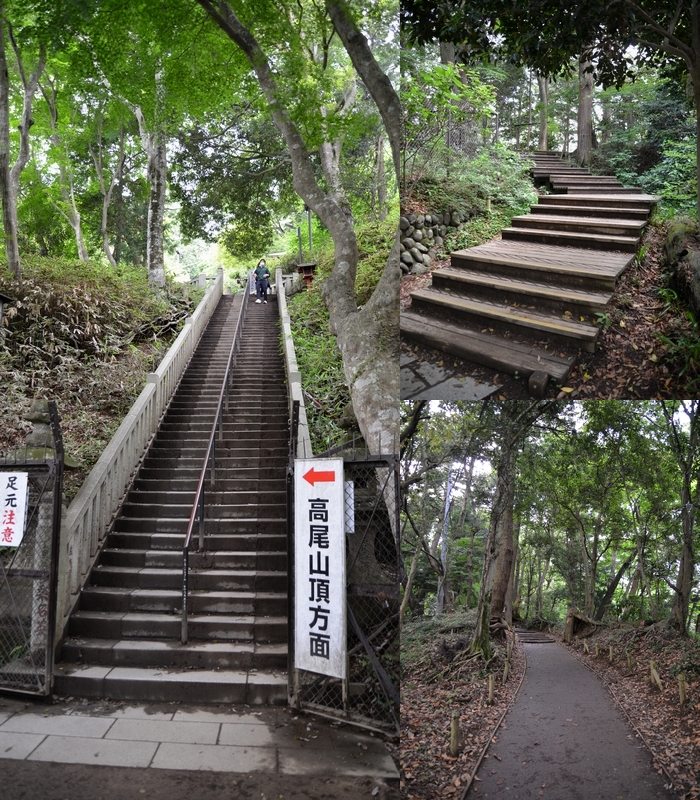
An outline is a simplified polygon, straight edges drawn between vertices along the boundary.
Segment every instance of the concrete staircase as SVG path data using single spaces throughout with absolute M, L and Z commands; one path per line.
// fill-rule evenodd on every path
M 599 315 L 604 314 L 618 277 L 634 259 L 648 215 L 658 198 L 622 187 L 614 178 L 601 181 L 580 168 L 566 164 L 557 153 L 535 154 L 534 180 L 550 182 L 557 193 L 541 196 L 528 214 L 514 218 L 498 240 L 451 254 L 451 266 L 433 272 L 431 287 L 413 292 L 411 308 L 401 314 L 401 336 L 481 365 L 529 379 L 531 393 L 543 394 L 550 378 L 560 383 L 565 380 L 580 350 L 594 351 L 600 328 Z
M 283 361 L 279 346 L 276 299 L 260 306 L 242 294 L 222 298 L 181 381 L 119 513 L 104 548 L 82 592 L 77 610 L 72 614 L 55 673 L 56 694 L 141 700 L 267 704 L 286 702 L 287 604 L 286 466 L 288 454 L 288 410 Z M 249 302 L 229 394 L 229 409 L 223 418 L 223 440 L 216 443 L 216 491 L 208 492 L 205 550 L 190 553 L 189 643 L 180 644 L 182 547 L 242 301 Z

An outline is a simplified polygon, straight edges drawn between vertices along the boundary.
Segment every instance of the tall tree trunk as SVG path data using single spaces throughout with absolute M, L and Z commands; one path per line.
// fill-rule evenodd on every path
M 335 267 L 323 286 L 323 296 L 329 312 L 331 330 L 336 335 L 355 415 L 370 452 L 377 453 L 398 447 L 398 407 L 395 399 L 399 396 L 398 327 L 399 241 L 397 235 L 381 276 L 368 302 L 359 310 L 355 296 L 355 282 L 358 259 L 358 246 L 352 222 L 329 194 L 321 189 L 315 177 L 312 159 L 298 129 L 281 101 L 275 76 L 265 55 L 255 38 L 223 0 L 197 0 L 204 9 L 245 54 L 251 64 L 291 159 L 294 188 L 327 227 L 334 243 Z M 382 117 L 391 146 L 395 170 L 398 177 L 400 160 L 400 103 L 387 76 L 381 72 L 364 38 L 347 17 L 345 3 L 327 1 L 327 6 L 340 37 Z
M 387 183 L 384 153 L 384 136 L 380 135 L 377 139 L 376 144 L 375 180 L 377 203 L 377 215 L 380 221 L 384 221 L 388 215 L 387 200 Z
M 635 554 L 633 553 L 624 561 L 616 573 L 609 582 L 605 592 L 597 604 L 593 618 L 598 621 L 602 620 L 613 597 L 615 591 L 624 573 L 628 568 L 632 562 Z
M 8 265 L 11 274 L 17 279 L 21 279 L 21 266 L 18 246 L 17 225 L 17 217 L 13 210 L 16 206 L 16 199 L 13 188 L 10 171 L 9 109 L 9 78 L 6 55 L 5 44 L 6 25 L 4 15 L 4 3 L 0 1 L 0 200 L 2 207 L 5 248 Z
M 403 625 L 406 610 L 410 602 L 411 595 L 413 584 L 417 570 L 418 560 L 422 543 L 417 539 L 416 548 L 413 554 L 399 611 L 399 627 Z
M 514 523 L 513 540 L 513 555 L 510 573 L 505 600 L 505 611 L 504 615 L 506 623 L 512 626 L 513 621 L 514 609 L 518 609 L 516 600 L 518 589 L 517 575 L 518 557 L 518 551 L 520 524 L 519 519 Z
M 471 644 L 471 650 L 481 652 L 486 659 L 491 651 L 489 635 L 489 622 L 491 617 L 502 617 L 513 555 L 513 504 L 515 489 L 515 468 L 516 444 L 506 432 L 500 454 L 496 471 L 497 477 L 488 535 L 485 546 L 485 554 L 476 627 Z
M 59 171 L 59 190 L 65 206 L 65 210 L 56 204 L 60 212 L 68 222 L 74 233 L 79 260 L 86 264 L 89 258 L 82 231 L 81 216 L 76 202 L 71 168 L 69 162 L 69 156 L 62 146 L 61 138 L 58 129 L 57 85 L 49 76 L 46 82 L 50 88 L 41 83 L 40 87 L 49 110 L 49 116 L 52 133 L 50 142 L 59 154 L 57 158 Z
M 165 286 L 164 255 L 164 216 L 167 185 L 167 167 L 165 138 L 161 133 L 157 133 L 152 136 L 151 150 L 149 154 L 148 171 L 148 176 L 150 188 L 147 223 L 147 263 L 149 282 L 155 286 Z
M 690 481 L 684 481 L 681 497 L 682 508 L 681 513 L 682 533 L 680 562 L 676 582 L 676 591 L 673 609 L 673 619 L 675 627 L 683 634 L 687 633 L 688 616 L 693 583 L 695 562 L 694 551 L 694 519 L 695 509 L 690 485 Z
M 590 60 L 582 58 L 579 63 L 579 98 L 577 128 L 577 143 L 576 160 L 582 166 L 588 166 L 591 160 L 593 141 L 593 73 L 587 69 L 592 66 Z
M 125 131 L 123 125 L 120 130 L 119 151 L 116 164 L 108 183 L 105 175 L 104 152 L 102 137 L 101 124 L 99 125 L 97 150 L 92 152 L 92 156 L 102 197 L 102 209 L 100 225 L 100 236 L 102 244 L 102 249 L 111 267 L 117 267 L 117 261 L 115 253 L 110 243 L 109 230 L 109 213 L 115 188 L 121 180 L 126 156 L 125 145 Z
M 548 107 L 548 79 L 541 75 L 537 74 L 539 101 L 539 127 L 538 150 L 547 150 L 547 139 Z

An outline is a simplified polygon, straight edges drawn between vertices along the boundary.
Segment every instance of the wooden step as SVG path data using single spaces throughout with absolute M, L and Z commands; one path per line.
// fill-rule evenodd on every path
M 618 206 L 603 207 L 589 204 L 581 205 L 547 204 L 545 198 L 541 198 L 538 204 L 531 206 L 530 213 L 537 214 L 545 214 L 564 215 L 574 217 L 585 217 L 590 216 L 600 218 L 627 219 L 636 219 L 642 221 L 646 221 L 648 217 L 648 209 L 643 207 L 632 207 L 626 208 Z
M 593 291 L 611 291 L 617 278 L 633 259 L 631 255 L 619 252 L 603 252 L 580 248 L 554 246 L 529 242 L 517 242 L 500 239 L 465 250 L 452 252 L 451 263 L 453 267 L 472 269 L 519 279 L 573 286 Z
M 402 336 L 420 343 L 451 354 L 463 359 L 477 363 L 502 371 L 527 377 L 534 372 L 545 372 L 558 382 L 564 381 L 569 372 L 574 359 L 570 357 L 562 357 L 530 344 L 515 341 L 498 334 L 483 333 L 479 331 L 461 326 L 449 321 L 422 316 L 411 311 L 401 313 L 400 323 Z
M 643 208 L 649 210 L 661 199 L 657 196 L 649 195 L 638 191 L 625 196 L 615 193 L 606 194 L 602 192 L 593 197 L 589 194 L 574 193 L 560 194 L 552 194 L 540 197 L 540 202 L 549 205 L 582 206 L 591 206 L 609 208 L 613 207 L 626 208 Z
M 566 344 L 582 347 L 592 353 L 599 333 L 599 328 L 587 324 L 572 321 L 522 308 L 514 307 L 498 303 L 486 302 L 458 296 L 446 292 L 433 289 L 425 289 L 412 292 L 412 301 L 418 307 L 438 309 L 437 313 L 450 313 L 473 320 L 478 324 L 487 326 L 492 325 L 505 329 L 515 327 L 525 334 L 554 337 Z
M 446 289 L 456 292 L 467 292 L 472 296 L 493 300 L 499 297 L 509 302 L 533 304 L 544 304 L 553 309 L 563 311 L 571 307 L 583 311 L 594 313 L 602 311 L 611 299 L 612 292 L 595 292 L 573 289 L 566 286 L 516 279 L 495 274 L 464 269 L 445 268 L 433 272 L 433 287 L 437 289 Z
M 592 215 L 573 218 L 565 215 L 552 214 L 547 215 L 543 214 L 533 214 L 519 216 L 512 219 L 511 224 L 514 227 L 534 228 L 555 231 L 561 231 L 604 234 L 637 237 L 641 235 L 645 222 L 643 221 L 600 218 Z
M 617 187 L 607 185 L 598 187 L 598 186 L 587 184 L 585 185 L 568 187 L 575 193 L 583 195 L 612 194 L 626 194 L 635 195 L 639 194 L 639 190 L 635 187 L 627 187 L 621 186 Z
M 562 246 L 571 245 L 578 247 L 635 253 L 638 247 L 638 241 L 636 237 L 617 236 L 597 234 L 579 233 L 564 231 L 531 230 L 526 228 L 518 228 L 513 227 L 502 230 L 502 239 L 546 243 Z

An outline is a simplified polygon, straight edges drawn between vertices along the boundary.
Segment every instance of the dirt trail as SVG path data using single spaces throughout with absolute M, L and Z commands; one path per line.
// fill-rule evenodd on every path
M 597 678 L 560 644 L 524 644 L 528 665 L 523 685 L 513 707 L 508 714 L 478 773 L 468 798 L 527 800 L 531 798 L 550 800 L 663 800 L 674 797 L 665 787 L 664 778 L 653 769 L 651 757 L 614 705 L 607 691 Z

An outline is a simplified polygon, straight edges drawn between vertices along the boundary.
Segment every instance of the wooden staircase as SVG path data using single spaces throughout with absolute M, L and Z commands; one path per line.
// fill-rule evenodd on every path
M 564 161 L 558 153 L 534 153 L 534 182 L 548 182 L 556 193 L 541 196 L 528 215 L 515 217 L 497 240 L 451 254 L 451 266 L 433 272 L 431 288 L 413 291 L 411 307 L 400 316 L 402 337 L 488 367 L 529 379 L 531 393 L 542 395 L 550 378 L 559 383 L 565 380 L 580 350 L 593 352 L 601 328 L 596 314 L 603 314 L 611 298 L 617 278 L 634 259 L 648 216 L 657 198 L 623 186 L 614 178 L 590 175 L 588 171 Z
M 179 385 L 113 525 L 104 548 L 80 596 L 56 665 L 54 687 L 56 694 L 136 700 L 270 704 L 287 702 L 287 579 L 286 468 L 288 453 L 288 410 L 284 368 L 278 342 L 276 298 L 258 306 L 244 294 L 222 298 Z M 217 442 L 216 491 L 208 492 L 204 550 L 190 553 L 189 641 L 180 644 L 182 596 L 182 546 L 213 422 L 241 302 L 249 302 L 232 376 L 228 411 L 223 414 L 223 439 Z

